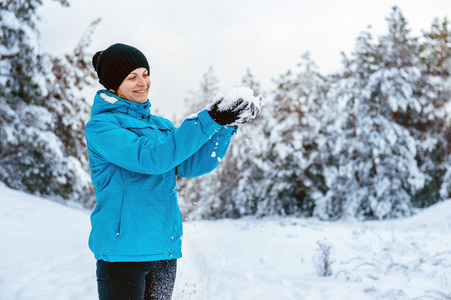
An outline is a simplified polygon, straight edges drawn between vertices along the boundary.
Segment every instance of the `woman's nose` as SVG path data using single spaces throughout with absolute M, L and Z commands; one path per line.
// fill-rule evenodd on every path
M 145 85 L 146 85 L 146 82 L 144 78 L 142 77 L 140 77 L 138 83 L 138 85 L 142 85 L 140 86 Z

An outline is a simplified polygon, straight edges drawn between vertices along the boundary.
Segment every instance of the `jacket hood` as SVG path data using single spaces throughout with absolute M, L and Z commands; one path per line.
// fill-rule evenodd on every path
M 99 114 L 107 112 L 112 113 L 119 113 L 127 115 L 139 119 L 149 119 L 150 115 L 150 110 L 151 104 L 149 100 L 143 103 L 134 102 L 122 98 L 106 90 L 99 90 L 95 96 L 93 105 L 91 111 L 91 118 Z

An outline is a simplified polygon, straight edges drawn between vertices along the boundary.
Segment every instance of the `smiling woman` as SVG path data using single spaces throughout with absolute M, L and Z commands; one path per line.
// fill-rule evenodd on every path
M 97 92 L 91 112 L 91 118 L 85 127 L 92 181 L 96 189 L 96 206 L 91 215 L 92 228 L 88 243 L 97 261 L 97 275 L 99 299 L 170 299 L 176 278 L 177 260 L 181 255 L 182 218 L 177 201 L 176 177 L 196 177 L 214 170 L 226 153 L 232 135 L 236 130 L 237 124 L 243 124 L 258 116 L 261 104 L 261 98 L 254 102 L 253 92 L 247 93 L 250 89 L 218 97 L 213 103 L 196 115 L 185 120 L 179 128 L 175 128 L 170 120 L 150 114 L 150 102 L 147 98 L 151 84 L 148 61 L 142 52 L 135 48 L 124 44 L 115 44 L 95 54 L 92 61 L 100 82 L 106 89 Z

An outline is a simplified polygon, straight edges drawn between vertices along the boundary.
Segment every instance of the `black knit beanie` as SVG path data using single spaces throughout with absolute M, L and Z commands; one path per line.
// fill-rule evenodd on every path
M 124 79 L 134 70 L 138 68 L 143 67 L 150 71 L 148 62 L 143 53 L 134 47 L 118 43 L 113 45 L 112 45 L 103 51 L 99 51 L 93 56 L 92 63 L 97 73 L 100 83 L 108 90 L 112 89 L 117 92 L 118 89 Z

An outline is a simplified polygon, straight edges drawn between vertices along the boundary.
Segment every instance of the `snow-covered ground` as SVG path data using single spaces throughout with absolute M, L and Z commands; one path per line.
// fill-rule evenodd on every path
M 297 299 L 332 299 L 336 300 L 367 299 L 451 299 L 451 200 L 433 206 L 414 217 L 401 220 L 362 222 L 321 222 L 315 219 L 278 218 L 185 222 L 184 257 L 179 262 L 178 275 L 173 299 Z M 95 261 L 87 246 L 87 238 L 90 230 L 89 212 L 69 207 L 0 186 L 0 300 L 96 299 Z M 321 256 L 319 243 L 326 248 L 330 245 L 331 276 L 325 277 L 317 275 L 318 260 Z

